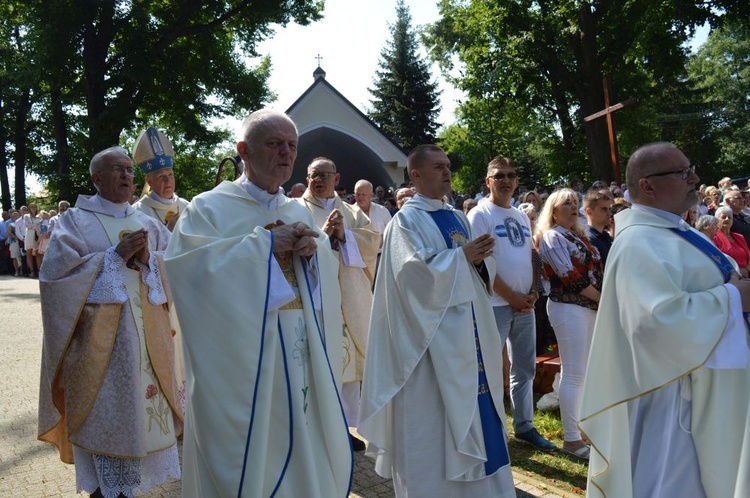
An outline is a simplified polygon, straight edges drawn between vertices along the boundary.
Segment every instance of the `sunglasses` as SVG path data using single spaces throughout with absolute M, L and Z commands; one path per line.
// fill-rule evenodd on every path
M 486 177 L 488 178 L 496 180 L 503 180 L 507 178 L 507 179 L 512 180 L 517 178 L 517 174 L 514 172 L 513 172 L 505 174 L 503 173 L 497 173 L 493 175 Z

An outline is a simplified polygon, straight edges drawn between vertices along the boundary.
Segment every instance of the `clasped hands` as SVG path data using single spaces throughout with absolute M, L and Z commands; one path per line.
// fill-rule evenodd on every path
M 270 230 L 274 233 L 274 252 L 278 254 L 284 253 L 290 250 L 297 253 L 301 256 L 306 257 L 312 256 L 318 248 L 314 238 L 318 237 L 318 232 L 301 222 L 295 222 L 287 224 L 280 220 L 276 220 L 276 227 Z
M 148 231 L 142 227 L 141 229 L 134 231 L 123 236 L 122 239 L 115 248 L 115 251 L 125 262 L 137 259 L 139 263 L 144 265 L 148 263 L 149 258 L 148 239 Z

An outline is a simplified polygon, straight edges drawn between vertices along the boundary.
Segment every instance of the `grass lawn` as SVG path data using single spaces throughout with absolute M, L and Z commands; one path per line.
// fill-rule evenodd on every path
M 588 465 L 560 451 L 548 453 L 536 450 L 529 445 L 514 440 L 508 397 L 506 397 L 506 415 L 510 434 L 509 449 L 512 466 L 515 471 L 551 485 L 555 487 L 574 494 L 585 495 L 586 481 Z M 563 444 L 563 433 L 559 410 L 545 412 L 536 410 L 534 421 L 535 426 L 541 435 L 555 443 L 560 449 Z

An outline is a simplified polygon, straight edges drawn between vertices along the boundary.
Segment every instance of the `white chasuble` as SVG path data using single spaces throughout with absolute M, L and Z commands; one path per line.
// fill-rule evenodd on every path
M 441 202 L 417 196 L 398 212 L 386 230 L 375 293 L 363 387 L 359 431 L 368 441 L 367 454 L 376 458 L 376 472 L 383 477 L 393 477 L 397 496 L 461 497 L 466 496 L 511 497 L 515 492 L 509 463 L 490 473 L 486 469 L 490 443 L 505 450 L 507 437 L 503 416 L 499 416 L 502 429 L 496 439 L 486 440 L 480 412 L 478 346 L 481 350 L 486 382 L 496 414 L 503 414 L 502 346 L 488 297 L 491 290 L 490 280 L 484 281 L 459 247 L 449 248 L 431 213 L 446 208 Z M 455 216 L 471 239 L 469 225 L 462 213 L 447 210 Z M 488 275 L 494 275 L 494 259 L 487 258 Z
M 733 285 L 725 285 L 722 274 L 709 256 L 671 229 L 679 229 L 679 218 L 672 220 L 637 205 L 616 215 L 618 231 L 609 256 L 583 391 L 580 426 L 592 443 L 587 494 L 592 497 L 705 496 L 712 498 L 738 498 L 750 495 L 750 367 L 738 368 L 715 354 L 724 340 L 732 339 L 731 350 L 747 349 L 747 333 L 730 338 L 728 331 L 736 306 L 732 304 Z
M 308 261 L 294 255 L 275 256 L 272 228 L 278 219 L 288 224 L 300 221 L 314 227 L 311 214 L 300 205 L 280 195 L 276 209 L 266 209 L 237 182 L 224 182 L 213 190 L 195 197 L 176 225 L 165 259 L 183 335 L 187 384 L 186 420 L 183 462 L 183 497 L 344 497 L 349 494 L 353 465 L 349 436 L 338 393 L 341 371 L 341 335 L 342 325 L 337 263 L 328 246 L 328 239 L 321 233 L 316 254 Z M 295 292 L 293 299 L 276 310 L 272 277 L 276 263 Z

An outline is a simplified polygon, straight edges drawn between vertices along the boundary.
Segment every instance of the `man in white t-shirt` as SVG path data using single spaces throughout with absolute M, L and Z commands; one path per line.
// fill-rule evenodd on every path
M 515 438 L 542 451 L 552 451 L 556 449 L 555 445 L 540 435 L 533 425 L 533 383 L 536 365 L 536 338 L 534 304 L 538 296 L 534 284 L 536 278 L 532 255 L 531 229 L 528 216 L 511 205 L 512 196 L 519 183 L 514 165 L 510 159 L 498 155 L 488 165 L 486 183 L 490 191 L 488 200 L 479 203 L 468 215 L 474 235 L 491 234 L 495 239 L 494 254 L 497 265 L 493 288 L 496 294 L 490 298 L 502 343 L 508 342 L 508 351 L 511 363 L 510 376 L 510 396 Z

